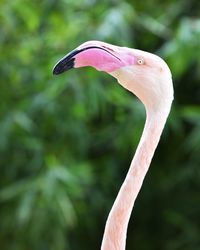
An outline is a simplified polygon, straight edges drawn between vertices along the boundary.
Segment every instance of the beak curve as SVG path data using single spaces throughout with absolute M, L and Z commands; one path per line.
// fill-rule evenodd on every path
M 100 49 L 105 51 L 110 54 L 116 58 L 120 61 L 121 61 L 120 59 L 109 51 L 104 48 L 97 46 L 91 46 L 84 48 L 80 49 L 76 49 L 71 52 L 65 56 L 60 60 L 57 62 L 53 69 L 53 74 L 56 75 L 57 75 L 69 70 L 69 69 L 74 68 L 75 62 L 75 55 L 76 55 L 86 50 L 91 49 Z
M 77 49 L 75 50 L 74 50 L 62 58 L 62 59 L 57 62 L 53 69 L 53 74 L 56 75 L 60 74 L 74 67 L 75 55 L 81 52 L 82 51 Z

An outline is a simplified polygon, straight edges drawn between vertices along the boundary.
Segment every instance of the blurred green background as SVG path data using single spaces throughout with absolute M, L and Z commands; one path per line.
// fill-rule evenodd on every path
M 72 70 L 58 77 L 52 76 L 52 69 L 57 60 L 82 43 L 88 40 L 100 40 L 118 45 L 142 49 L 162 56 L 168 63 L 172 71 L 174 81 L 175 97 L 172 110 L 154 158 L 140 194 L 136 202 L 128 230 L 127 250 L 135 249 L 142 250 L 200 250 L 200 0 L 135 1 L 105 0 L 101 1 L 89 0 L 11 0 L 0 0 L 0 7 L 0 100 L 0 250 L 74 250 L 99 249 L 107 216 L 126 173 L 142 132 L 145 118 L 143 105 L 132 95 L 116 84 L 116 80 L 108 75 L 90 68 Z

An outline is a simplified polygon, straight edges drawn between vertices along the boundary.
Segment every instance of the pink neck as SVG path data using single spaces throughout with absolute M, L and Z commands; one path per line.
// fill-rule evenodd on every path
M 144 128 L 142 135 L 134 157 L 131 163 L 130 168 L 126 177 L 122 185 L 112 208 L 109 214 L 106 224 L 102 243 L 101 250 L 125 250 L 127 229 L 132 209 L 137 196 L 140 190 L 145 176 L 147 172 L 154 153 L 160 139 L 160 136 L 164 127 L 169 111 L 170 110 L 166 110 L 163 115 L 163 109 L 162 112 L 156 112 L 147 111 L 147 116 Z

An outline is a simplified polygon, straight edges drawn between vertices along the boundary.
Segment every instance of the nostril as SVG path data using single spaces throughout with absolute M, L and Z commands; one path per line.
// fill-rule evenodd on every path
M 115 52 L 114 50 L 108 47 L 103 45 L 102 47 L 110 51 Z

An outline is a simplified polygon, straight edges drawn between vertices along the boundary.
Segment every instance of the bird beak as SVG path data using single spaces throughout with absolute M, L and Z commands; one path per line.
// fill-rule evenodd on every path
M 74 68 L 75 55 L 81 52 L 83 50 L 76 49 L 74 50 L 65 56 L 60 60 L 57 62 L 53 69 L 53 74 L 56 75 L 60 74 L 72 68 Z
M 117 60 L 122 61 L 119 58 L 106 49 L 102 47 L 98 46 L 88 46 L 90 47 L 80 48 L 80 47 L 74 50 L 65 56 L 60 60 L 57 62 L 53 69 L 53 74 L 56 75 L 60 74 L 72 68 L 76 67 L 75 64 L 76 55 L 86 50 L 91 49 L 98 49 L 103 50 L 108 53 L 115 57 Z

